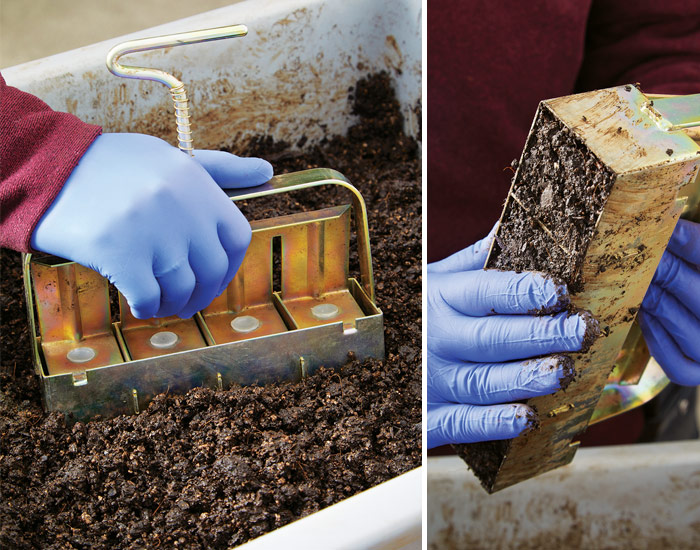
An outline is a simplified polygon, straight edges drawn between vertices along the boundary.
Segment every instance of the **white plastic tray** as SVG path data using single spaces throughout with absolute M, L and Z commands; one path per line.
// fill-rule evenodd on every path
M 609 549 L 656 549 L 679 550 L 700 548 L 700 441 L 680 442 L 631 445 L 580 449 L 571 464 L 490 495 L 481 488 L 479 482 L 458 457 L 435 457 L 428 460 L 428 549 L 449 548 L 489 550 Z
M 124 131 L 148 133 L 175 143 L 172 109 L 167 89 L 159 83 L 120 79 L 107 72 L 104 62 L 107 51 L 115 44 L 129 39 L 239 23 L 249 26 L 249 35 L 242 38 L 124 56 L 124 61 L 171 71 L 185 82 L 191 99 L 194 145 L 200 149 L 243 144 L 249 138 L 263 133 L 296 146 L 306 139 L 306 146 L 332 134 L 343 134 L 354 121 L 348 100 L 349 89 L 363 76 L 386 69 L 395 82 L 407 133 L 414 136 L 419 134 L 421 87 L 421 0 L 378 2 L 371 0 L 250 0 L 136 33 L 2 70 L 7 83 L 40 97 L 54 109 L 71 112 L 85 121 L 102 125 L 105 131 Z M 420 548 L 421 524 L 421 468 L 412 471 L 251 542 L 248 548 Z
M 245 139 L 265 133 L 295 146 L 304 136 L 309 144 L 331 134 L 343 134 L 355 120 L 350 111 L 348 92 L 361 76 L 386 69 L 395 81 L 408 134 L 418 135 L 421 91 L 421 0 L 397 0 L 390 2 L 367 0 L 250 0 L 143 31 L 2 70 L 7 83 L 42 98 L 54 109 L 72 112 L 85 121 L 102 125 L 105 131 L 127 131 L 148 133 L 175 142 L 169 94 L 163 85 L 148 81 L 127 80 L 113 76 L 105 67 L 105 54 L 114 44 L 130 39 L 240 23 L 250 27 L 246 37 L 124 56 L 124 62 L 156 67 L 175 74 L 186 84 L 191 101 L 195 146 L 201 148 L 244 143 Z

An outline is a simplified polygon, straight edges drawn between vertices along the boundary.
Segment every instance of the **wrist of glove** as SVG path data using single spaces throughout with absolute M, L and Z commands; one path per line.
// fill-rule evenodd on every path
M 270 179 L 273 168 L 265 160 L 255 158 L 243 159 L 222 151 L 195 151 L 194 159 L 156 137 L 137 134 L 103 134 L 95 140 L 65 183 L 61 191 L 35 228 L 30 241 L 34 249 L 75 261 L 97 271 L 115 285 L 126 298 L 135 316 L 145 318 L 175 315 L 186 318 L 205 307 L 226 288 L 240 266 L 251 237 L 251 230 L 247 220 L 221 189 L 259 185 Z
M 587 313 L 571 314 L 565 311 L 569 301 L 566 287 L 541 274 L 481 270 L 494 232 L 487 238 L 442 261 L 428 266 L 427 328 L 428 334 L 427 394 L 428 400 L 428 448 L 450 443 L 463 443 L 512 438 L 537 424 L 536 413 L 526 405 L 513 402 L 553 393 L 565 387 L 574 376 L 572 359 L 561 353 L 579 351 L 599 334 L 597 322 Z
M 678 384 L 692 386 L 700 384 L 700 224 L 680 219 L 675 229 L 642 304 L 638 317 L 639 322 L 651 353 L 664 370 L 670 380 Z

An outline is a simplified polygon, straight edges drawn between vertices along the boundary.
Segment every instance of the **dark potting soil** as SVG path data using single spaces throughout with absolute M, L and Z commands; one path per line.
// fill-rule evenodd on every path
M 514 178 L 509 205 L 498 232 L 497 240 L 488 267 L 521 271 L 529 270 L 545 272 L 566 282 L 571 292 L 578 293 L 582 289 L 581 266 L 598 218 L 608 197 L 614 181 L 614 174 L 592 154 L 576 135 L 553 116 L 544 105 L 521 158 L 521 165 Z
M 519 168 L 515 174 L 509 202 L 503 217 L 487 267 L 518 271 L 536 271 L 543 272 L 566 284 L 572 295 L 583 290 L 581 267 L 598 219 L 604 207 L 615 179 L 614 174 L 564 125 L 543 105 L 524 149 Z M 487 490 L 492 487 L 512 440 L 501 440 L 454 446 L 456 452 L 471 468 Z M 600 334 L 600 326 L 590 313 L 578 311 L 586 317 L 587 328 L 581 351 L 587 351 Z M 569 384 L 575 374 L 572 367 L 563 380 L 562 388 Z M 537 429 L 537 420 L 533 419 L 530 429 Z M 551 312 L 543 311 L 533 313 L 546 314 Z M 517 160 L 512 165 L 517 169 Z
M 22 287 L 20 255 L 3 249 L 1 258 L 0 331 L 0 547 L 9 549 L 228 548 L 267 532 L 421 465 L 421 184 L 416 142 L 402 134 L 400 113 L 387 74 L 364 78 L 351 92 L 359 121 L 345 137 L 335 137 L 299 155 L 284 145 L 260 139 L 239 154 L 263 153 L 272 160 L 277 173 L 321 166 L 339 169 L 358 187 L 367 201 L 378 302 L 385 315 L 386 360 L 351 361 L 338 371 L 323 370 L 301 382 L 260 387 L 235 387 L 222 391 L 199 388 L 181 396 L 160 394 L 142 414 L 71 425 L 60 413 L 45 414 L 41 408 L 38 381 L 33 372 Z M 311 207 L 348 203 L 337 191 L 314 191 L 252 202 L 242 208 L 250 218 L 262 218 Z

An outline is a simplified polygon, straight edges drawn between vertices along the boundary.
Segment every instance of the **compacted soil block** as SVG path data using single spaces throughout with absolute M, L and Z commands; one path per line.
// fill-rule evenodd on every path
M 567 286 L 572 293 L 582 289 L 581 269 L 587 248 L 614 181 L 614 176 L 569 129 L 544 108 L 536 120 L 522 156 L 519 169 L 513 179 L 509 199 L 486 267 L 516 271 L 536 271 L 546 273 Z M 455 446 L 458 454 L 465 460 L 487 488 L 492 487 L 504 456 L 508 453 L 511 439 Z M 597 323 L 592 321 L 585 342 L 586 349 L 599 334 Z M 571 359 L 567 378 L 561 382 L 565 389 L 575 376 Z M 537 422 L 533 419 L 532 428 L 536 429 Z M 518 167 L 518 161 L 513 161 L 513 168 Z
M 581 269 L 587 248 L 614 181 L 614 176 L 576 136 L 547 110 L 542 109 L 522 158 L 522 164 L 510 192 L 511 198 L 499 229 L 497 239 L 487 267 L 508 270 L 545 272 L 565 282 L 572 293 L 582 289 Z
M 38 381 L 32 369 L 19 254 L 2 250 L 0 417 L 0 547 L 10 549 L 227 548 L 249 540 L 419 466 L 421 461 L 421 237 L 421 184 L 416 142 L 402 134 L 402 120 L 387 74 L 365 78 L 350 92 L 359 121 L 345 137 L 336 137 L 301 154 L 282 144 L 262 139 L 236 154 L 258 154 L 269 158 L 279 173 L 320 166 L 338 169 L 359 189 L 367 201 L 378 304 L 385 316 L 386 360 L 349 361 L 340 371 L 324 370 L 298 383 L 253 387 L 233 387 L 220 391 L 198 387 L 184 395 L 162 394 L 139 415 L 75 424 L 58 413 L 46 415 L 41 408 Z M 348 202 L 346 196 L 325 189 L 281 195 L 240 205 L 251 220 Z M 357 272 L 357 258 L 351 255 L 351 268 Z
M 635 86 L 625 86 L 548 100 L 541 103 L 514 177 L 486 268 L 520 271 L 540 271 L 569 287 L 570 302 L 562 305 L 570 313 L 583 311 L 588 323 L 581 353 L 570 353 L 576 378 L 568 374 L 562 382 L 563 389 L 552 395 L 529 399 L 525 402 L 535 411 L 531 430 L 515 439 L 458 446 L 458 452 L 479 477 L 487 491 L 494 492 L 572 461 L 578 445 L 578 435 L 585 430 L 624 342 L 637 311 L 684 204 L 675 199 L 695 176 L 700 159 L 695 143 L 681 131 L 664 132 L 648 116 L 650 102 Z M 533 314 L 548 315 L 552 311 L 538 311 Z

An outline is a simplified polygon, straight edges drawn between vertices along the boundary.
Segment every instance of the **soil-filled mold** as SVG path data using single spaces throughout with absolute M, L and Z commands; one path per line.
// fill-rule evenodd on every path
M 578 137 L 549 111 L 545 104 L 541 106 L 520 160 L 513 163 L 517 169 L 493 247 L 487 262 L 487 268 L 520 271 L 537 271 L 545 273 L 566 285 L 573 296 L 583 290 L 585 282 L 582 276 L 582 267 L 588 247 L 615 180 L 615 174 L 600 161 Z M 488 491 L 492 491 L 499 471 L 510 449 L 511 439 L 455 446 L 457 453 L 470 467 Z M 568 308 L 571 313 L 578 311 L 586 320 L 587 328 L 581 351 L 586 352 L 601 333 L 598 322 L 589 312 L 581 311 L 569 303 Z M 565 389 L 576 374 L 571 366 L 562 384 Z M 536 430 L 539 424 L 535 419 L 531 429 Z M 544 315 L 552 312 L 533 312 Z
M 421 184 L 416 142 L 401 133 L 401 116 L 387 75 L 377 75 L 361 80 L 351 94 L 359 120 L 346 137 L 332 137 L 316 148 L 299 153 L 284 145 L 261 139 L 236 154 L 262 154 L 272 161 L 277 173 L 321 166 L 339 169 L 361 192 L 367 201 L 378 305 L 385 315 L 386 360 L 349 361 L 340 371 L 323 370 L 301 382 L 260 387 L 233 387 L 220 392 L 199 387 L 184 395 L 161 394 L 140 415 L 73 424 L 58 413 L 46 415 L 41 408 L 38 381 L 33 372 L 22 287 L 20 255 L 2 250 L 0 346 L 0 546 L 4 548 L 188 548 L 228 548 L 267 532 L 421 465 L 421 368 Z M 256 200 L 240 206 L 252 220 L 348 201 L 338 191 L 317 190 Z
M 599 322 L 599 330 L 587 319 L 583 349 L 570 354 L 577 375 L 566 390 L 531 398 L 525 402 L 537 414 L 539 425 L 521 436 L 503 442 L 466 445 L 458 450 L 478 474 L 487 492 L 495 492 L 572 462 L 577 451 L 579 435 L 585 431 L 625 346 L 632 323 L 683 208 L 682 194 L 698 173 L 697 145 L 682 132 L 662 132 L 645 112 L 649 99 L 631 85 L 549 99 L 541 102 L 504 208 L 502 223 L 486 264 L 490 268 L 540 271 L 568 285 L 570 298 L 565 315 L 586 310 Z M 545 315 L 548 311 L 532 311 L 533 315 Z M 628 407 L 635 402 L 630 398 L 623 406 Z
M 581 267 L 589 243 L 614 181 L 614 174 L 589 150 L 573 132 L 558 120 L 543 106 L 521 158 L 521 164 L 515 176 L 507 208 L 504 214 L 488 267 L 520 271 L 528 270 L 545 272 L 566 282 L 572 293 L 582 290 Z

